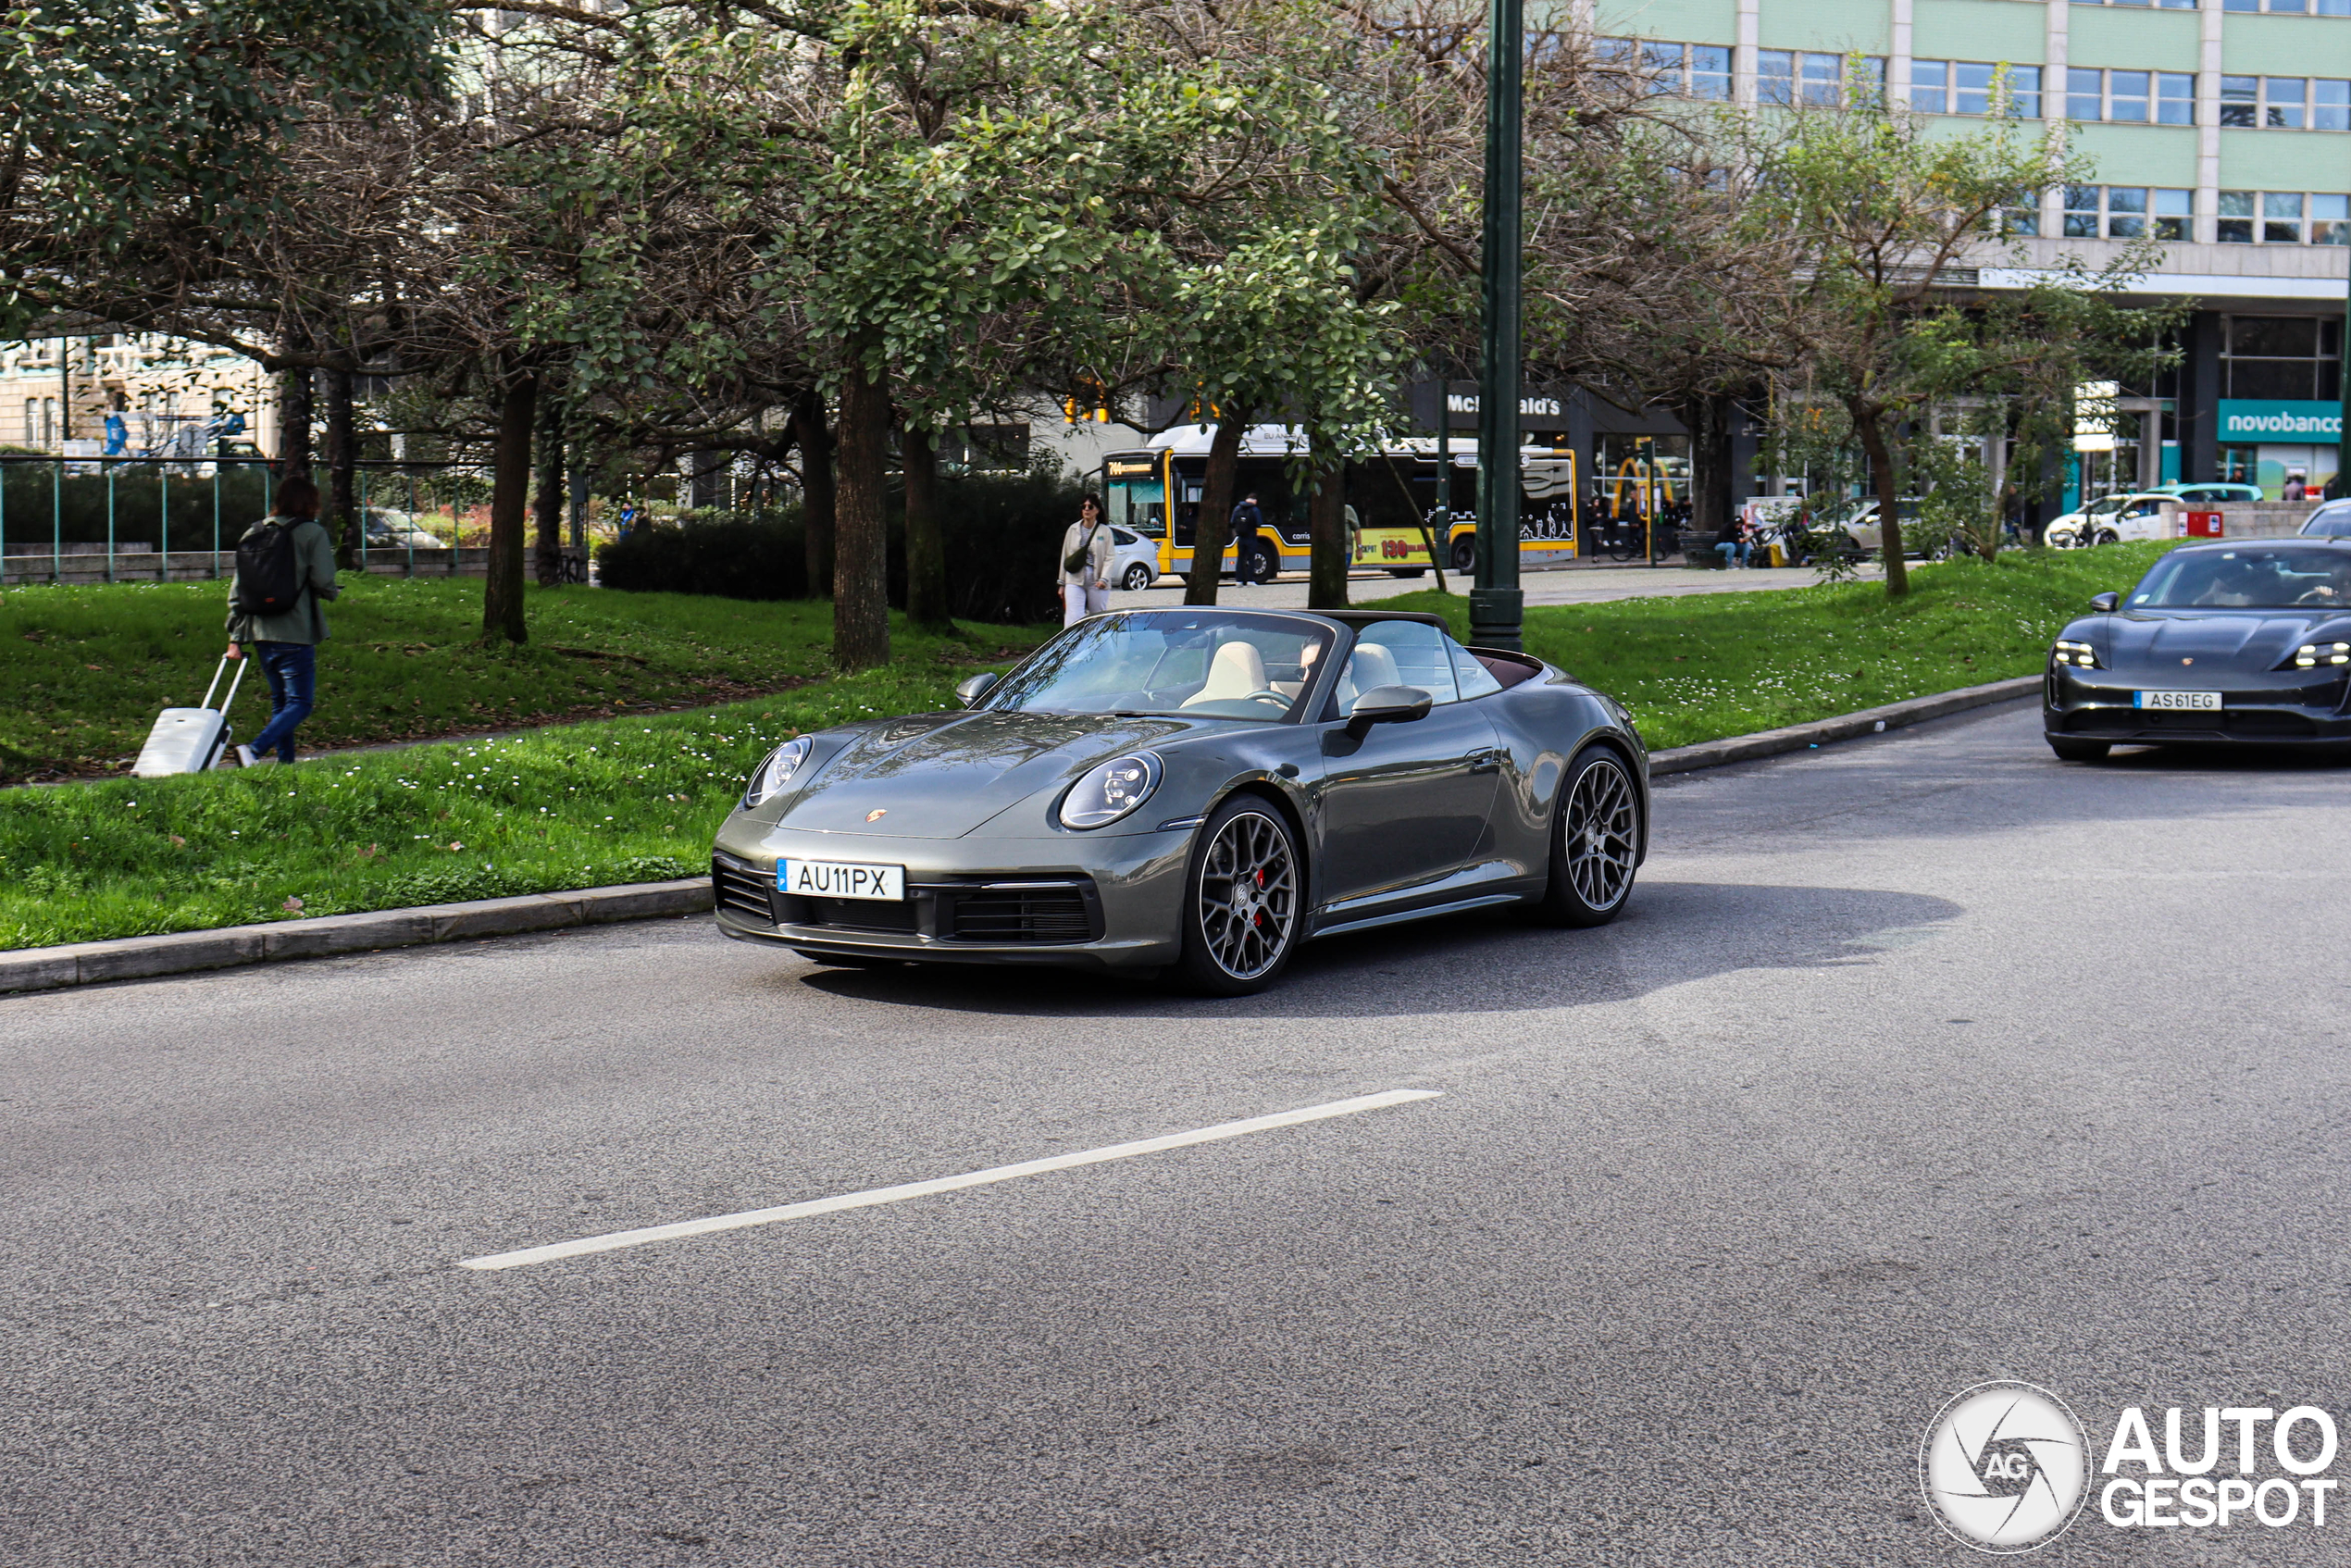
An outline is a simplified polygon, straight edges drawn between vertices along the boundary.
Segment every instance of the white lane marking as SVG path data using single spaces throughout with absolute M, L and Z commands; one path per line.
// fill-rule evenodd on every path
M 1188 1131 L 952 1176 L 768 1208 L 641 1228 L 463 1260 L 456 1266 L 472 1270 L 498 1270 L 636 1247 L 665 1240 L 760 1226 L 848 1210 L 901 1201 L 1030 1176 L 1113 1161 L 1440 1097 L 1438 1090 L 1397 1089 Z

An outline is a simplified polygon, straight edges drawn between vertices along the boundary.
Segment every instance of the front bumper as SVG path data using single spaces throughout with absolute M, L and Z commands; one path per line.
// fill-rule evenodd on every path
M 2320 678 L 2287 671 L 2275 672 L 2268 682 L 2249 685 L 2242 675 L 2220 677 L 2222 707 L 2220 711 L 2147 711 L 2135 706 L 2136 691 L 2155 689 L 2153 682 L 2134 682 L 2117 671 L 2052 666 L 2045 678 L 2044 728 L 2048 736 L 2130 744 L 2182 744 L 2334 745 L 2351 741 L 2351 714 L 2345 714 L 2346 686 L 2342 673 L 2331 672 Z M 2183 685 L 2167 678 L 2167 685 Z
M 718 925 L 729 937 L 839 954 L 1120 970 L 1153 969 L 1174 963 L 1180 953 L 1178 913 L 1193 829 L 1115 835 L 938 840 L 799 831 L 765 826 L 737 815 L 723 827 L 715 844 L 713 871 Z M 776 864 L 788 858 L 869 863 L 904 866 L 907 898 L 899 902 L 805 899 L 778 892 Z

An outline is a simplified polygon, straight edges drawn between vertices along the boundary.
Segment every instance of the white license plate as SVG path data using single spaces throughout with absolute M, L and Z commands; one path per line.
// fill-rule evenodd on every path
M 877 901 L 902 901 L 904 897 L 904 869 L 901 865 L 782 859 L 777 865 L 777 888 L 783 893 L 813 897 Z
M 2146 710 L 2172 710 L 2218 711 L 2223 707 L 2221 692 L 2212 691 L 2142 691 L 2135 693 L 2135 706 Z

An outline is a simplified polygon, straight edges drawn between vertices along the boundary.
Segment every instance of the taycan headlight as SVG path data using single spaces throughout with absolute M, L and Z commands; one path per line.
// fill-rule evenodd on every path
M 775 750 L 753 774 L 742 798 L 742 808 L 752 808 L 780 791 L 790 780 L 808 757 L 812 741 L 802 736 L 789 741 Z
M 2304 669 L 2325 666 L 2351 665 L 2351 642 L 2335 641 L 2307 643 L 2296 649 L 2292 661 L 2294 667 Z
M 2095 650 L 2088 642 L 2065 640 L 2059 640 L 2055 644 L 2052 656 L 2055 663 L 2084 668 L 2100 668 Z
M 1158 787 L 1163 772 L 1161 761 L 1151 753 L 1142 752 L 1117 757 L 1087 772 L 1066 794 L 1058 812 L 1063 826 L 1078 829 L 1097 828 L 1120 819 L 1139 807 Z

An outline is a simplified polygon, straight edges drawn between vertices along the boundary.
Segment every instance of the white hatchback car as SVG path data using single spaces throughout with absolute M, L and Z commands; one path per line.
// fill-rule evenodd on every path
M 2163 505 L 2186 505 L 2178 494 L 2141 492 L 2104 496 L 2080 510 L 2056 517 L 2044 529 L 2044 541 L 2051 548 L 2072 548 L 2166 537 L 2161 512 Z
M 1151 587 L 1160 574 L 1158 542 L 1113 524 L 1111 529 L 1114 549 L 1111 581 L 1118 587 L 1129 591 L 1139 591 Z

